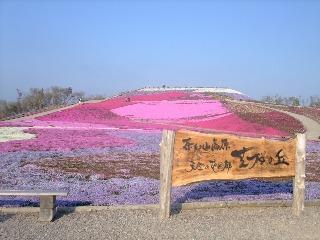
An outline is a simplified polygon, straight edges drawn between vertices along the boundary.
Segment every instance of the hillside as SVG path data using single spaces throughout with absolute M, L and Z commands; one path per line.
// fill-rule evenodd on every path
M 229 89 L 210 89 L 184 89 L 180 90 L 174 89 L 145 89 L 129 92 L 100 102 L 79 104 L 73 107 L 50 113 L 39 117 L 0 123 L 0 126 L 26 127 L 23 132 L 36 135 L 36 139 L 30 141 L 27 145 L 23 142 L 13 144 L 9 142 L 0 146 L 0 151 L 11 151 L 25 149 L 58 149 L 57 143 L 46 147 L 42 147 L 47 140 L 55 137 L 57 142 L 61 141 L 61 148 L 73 148 L 74 139 L 67 145 L 71 137 L 76 139 L 86 136 L 90 137 L 90 141 L 87 140 L 85 144 L 75 144 L 79 148 L 86 147 L 88 143 L 98 147 L 111 144 L 109 138 L 103 136 L 102 132 L 119 129 L 128 130 L 149 130 L 178 129 L 185 128 L 204 131 L 225 132 L 230 132 L 241 135 L 275 137 L 284 137 L 292 135 L 296 132 L 304 131 L 303 126 L 295 119 L 285 114 L 262 107 L 250 102 L 238 101 L 238 99 L 249 99 L 245 94 Z M 63 131 L 63 135 L 58 133 Z
M 78 104 L 72 107 L 31 118 L 5 122 L 0 122 L 0 176 L 0 184 L 5 188 L 40 188 L 47 189 L 66 188 L 71 192 L 66 201 L 57 203 L 61 205 L 78 205 L 95 204 L 93 205 L 156 203 L 158 199 L 159 188 L 159 146 L 162 129 L 191 129 L 208 132 L 231 132 L 239 135 L 272 138 L 291 137 L 294 133 L 305 131 L 301 123 L 284 113 L 278 112 L 252 102 L 249 97 L 237 91 L 229 89 L 206 88 L 156 89 L 147 88 L 124 93 L 103 101 Z M 261 197 L 265 199 L 290 199 L 292 181 L 271 184 L 265 181 L 247 180 L 238 182 L 222 181 L 209 184 L 199 184 L 175 189 L 173 194 L 177 201 L 191 201 L 200 197 L 203 201 L 227 199 L 231 197 L 237 199 L 253 199 Z M 308 148 L 311 153 L 308 165 L 312 171 L 307 172 L 307 180 L 311 181 L 309 187 L 314 192 L 306 195 L 310 198 L 320 196 L 319 180 L 315 172 L 319 167 L 319 157 L 320 147 L 317 142 L 310 142 Z M 20 201 L 15 204 L 38 205 L 35 199 L 30 202 Z M 13 205 L 9 198 L 8 201 L 0 201 L 0 205 Z M 196 189 L 192 194 L 182 197 L 192 188 Z M 246 189 L 244 194 L 239 190 L 241 186 Z M 209 189 L 203 192 L 202 188 Z

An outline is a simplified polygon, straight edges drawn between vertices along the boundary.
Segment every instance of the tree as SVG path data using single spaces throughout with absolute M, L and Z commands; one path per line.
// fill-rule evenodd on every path
M 64 88 L 62 87 L 54 86 L 48 89 L 38 88 L 30 88 L 28 92 L 24 93 L 19 89 L 16 89 L 17 93 L 17 102 L 8 102 L 4 100 L 0 100 L 0 118 L 3 118 L 7 116 L 11 116 L 19 113 L 31 111 L 38 110 L 51 106 L 59 106 L 73 104 L 78 102 L 81 97 L 82 99 L 85 95 L 84 92 L 73 92 L 73 89 L 70 87 Z
M 0 118 L 5 118 L 3 117 L 7 116 L 7 101 L 3 100 L 0 100 Z
M 21 108 L 21 101 L 23 94 L 21 90 L 17 88 L 16 91 L 18 96 L 17 97 L 17 103 L 18 111 L 19 111 L 23 110 Z
M 261 99 L 262 102 L 270 103 L 274 103 L 274 101 L 273 97 L 269 96 L 263 96 Z
M 320 107 L 320 97 L 318 96 L 310 96 L 310 107 Z
M 27 111 L 38 110 L 45 107 L 45 96 L 44 89 L 33 88 L 29 88 L 29 93 L 25 95 L 22 99 L 22 106 L 24 111 Z
M 282 97 L 278 95 L 274 95 L 276 96 L 265 96 L 261 98 L 261 101 L 264 102 L 268 103 L 284 105 L 291 106 L 300 106 L 301 104 L 301 97 L 298 97 L 300 98 L 294 96 L 288 97 Z
M 290 105 L 295 106 L 300 106 L 300 101 L 298 97 L 289 97 L 290 103 Z

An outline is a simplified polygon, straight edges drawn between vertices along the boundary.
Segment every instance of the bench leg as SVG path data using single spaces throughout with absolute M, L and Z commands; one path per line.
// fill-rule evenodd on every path
M 56 212 L 56 196 L 40 196 L 40 213 L 39 217 L 40 221 L 45 221 L 49 222 L 53 219 Z

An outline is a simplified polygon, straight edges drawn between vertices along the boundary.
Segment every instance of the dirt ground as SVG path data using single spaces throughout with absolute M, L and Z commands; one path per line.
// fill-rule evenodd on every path
M 0 239 L 85 239 L 185 239 L 284 239 L 304 239 L 312 239 L 316 240 L 320 239 L 320 206 L 316 207 L 307 207 L 300 218 L 295 217 L 292 215 L 290 207 L 249 208 L 224 208 L 214 209 L 184 210 L 178 213 L 174 213 L 168 220 L 160 221 L 158 217 L 158 212 L 150 210 L 122 210 L 104 211 L 84 213 L 73 213 L 67 214 L 59 213 L 54 222 L 48 223 L 43 223 L 38 221 L 38 214 L 32 214 L 0 215 Z

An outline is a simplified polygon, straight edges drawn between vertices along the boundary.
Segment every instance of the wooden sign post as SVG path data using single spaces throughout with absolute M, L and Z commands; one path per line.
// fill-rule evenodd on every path
M 297 134 L 296 158 L 295 178 L 294 179 L 293 202 L 293 207 L 292 205 L 294 215 L 299 216 L 304 209 L 305 189 L 305 172 L 306 144 L 306 135 L 304 134 Z
M 293 211 L 295 215 L 299 216 L 304 207 L 304 189 L 305 167 L 305 149 L 306 143 L 305 134 L 297 134 L 297 137 L 285 141 L 260 138 L 255 138 L 243 137 L 227 134 L 211 134 L 182 130 L 175 132 L 166 130 L 163 133 L 161 145 L 160 182 L 160 217 L 161 219 L 170 217 L 170 208 L 171 186 L 180 186 L 196 182 L 219 179 L 228 180 L 233 180 L 253 178 L 263 178 L 294 177 L 294 192 Z
M 170 217 L 171 198 L 172 176 L 172 165 L 174 146 L 175 132 L 167 130 L 163 130 L 162 141 L 160 144 L 161 149 L 160 158 L 160 218 L 162 219 Z

